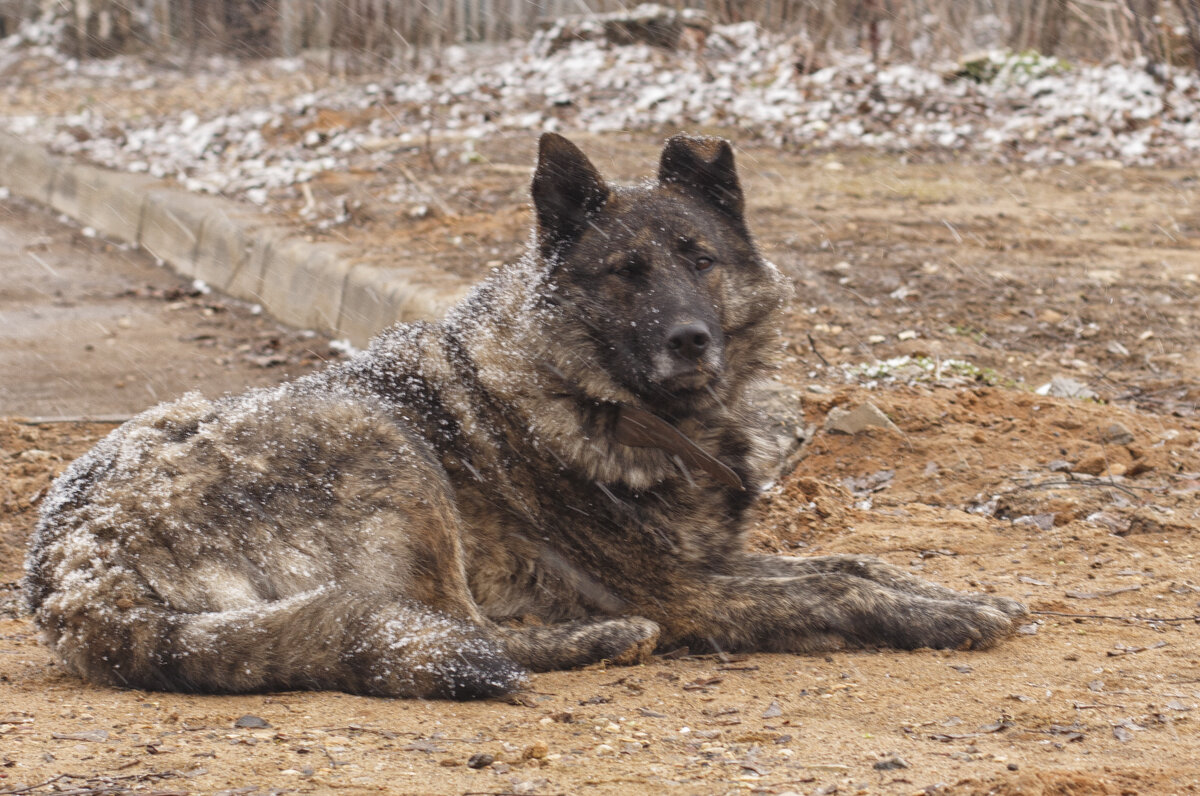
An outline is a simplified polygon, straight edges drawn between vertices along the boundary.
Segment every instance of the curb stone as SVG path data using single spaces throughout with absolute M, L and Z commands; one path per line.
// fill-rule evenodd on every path
M 0 184 L 15 195 L 48 206 L 114 240 L 140 246 L 184 277 L 197 278 L 237 298 L 255 302 L 280 321 L 342 337 L 360 347 L 381 330 L 397 322 L 439 317 L 467 287 L 464 280 L 439 272 L 417 278 L 412 268 L 364 267 L 342 245 L 308 241 L 282 221 L 231 200 L 188 193 L 146 175 L 114 171 L 56 156 L 14 135 L 0 132 Z
M 55 175 L 60 166 L 60 159 L 51 155 L 41 148 L 4 133 L 0 133 L 0 184 L 23 197 L 48 206 Z
M 82 164 L 64 163 L 55 172 L 49 199 L 51 208 L 64 214 L 110 238 L 131 242 L 138 241 L 147 194 L 157 181 L 144 175 L 117 173 Z
M 172 268 L 183 276 L 196 277 L 196 260 L 203 227 L 207 216 L 220 211 L 222 203 L 216 198 L 197 195 L 177 195 L 168 189 L 155 187 L 146 193 L 137 243 L 150 254 L 158 259 L 171 264 Z

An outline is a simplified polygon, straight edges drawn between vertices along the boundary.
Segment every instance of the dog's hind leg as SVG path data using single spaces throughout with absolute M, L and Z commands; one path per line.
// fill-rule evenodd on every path
M 150 603 L 115 610 L 109 605 L 49 601 L 38 611 L 47 641 L 68 666 L 92 681 L 127 687 L 193 692 L 246 692 L 294 689 L 331 689 L 393 697 L 462 698 L 487 697 L 511 691 L 520 684 L 523 672 L 486 630 L 475 624 L 417 604 L 386 604 L 373 598 L 324 587 L 286 599 L 262 602 L 236 610 L 184 614 Z
M 534 671 L 546 671 L 570 668 L 604 660 L 618 664 L 634 664 L 646 661 L 654 650 L 659 636 L 659 627 L 655 622 L 639 617 L 620 617 L 616 618 L 574 621 L 547 625 L 528 625 L 515 628 L 498 627 L 495 632 L 512 658 L 522 665 Z

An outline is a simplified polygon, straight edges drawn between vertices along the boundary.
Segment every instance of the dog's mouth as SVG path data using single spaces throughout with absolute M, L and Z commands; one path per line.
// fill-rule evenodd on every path
M 701 394 L 711 394 L 720 380 L 720 368 L 702 361 L 697 363 L 679 364 L 674 363 L 666 373 L 660 373 L 654 383 L 657 390 L 676 397 L 685 398 Z
M 709 386 L 716 378 L 715 374 L 701 368 L 692 368 L 684 372 L 671 375 L 659 382 L 660 386 L 665 390 L 671 393 L 687 393 L 700 391 Z

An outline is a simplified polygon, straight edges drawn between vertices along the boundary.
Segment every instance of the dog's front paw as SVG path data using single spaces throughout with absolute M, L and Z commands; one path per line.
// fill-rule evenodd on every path
M 931 600 L 924 600 L 910 606 L 895 617 L 895 621 L 882 631 L 889 644 L 900 648 L 979 649 L 989 647 L 1015 631 L 1015 619 L 1025 614 L 1024 607 L 1012 600 L 1006 611 L 995 605 L 979 602 L 966 602 Z
M 620 631 L 613 633 L 609 640 L 612 645 L 613 654 L 602 656 L 613 664 L 622 665 L 634 665 L 648 662 L 657 645 L 660 631 L 656 623 L 640 617 L 627 617 L 613 622 L 620 622 L 624 626 Z
M 1006 615 L 1015 619 L 1021 619 L 1029 616 L 1029 611 L 1026 605 L 1016 600 L 1007 597 L 988 595 L 969 595 L 972 597 L 1000 611 Z

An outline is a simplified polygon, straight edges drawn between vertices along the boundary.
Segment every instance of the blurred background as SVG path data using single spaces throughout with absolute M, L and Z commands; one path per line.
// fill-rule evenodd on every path
M 262 57 L 295 56 L 306 50 L 350 49 L 384 63 L 405 63 L 446 45 L 526 39 L 564 16 L 600 12 L 631 12 L 635 5 L 609 0 L 0 0 L 0 35 L 10 35 L 28 20 L 57 29 L 67 48 L 80 58 L 150 50 L 164 55 L 222 53 Z M 694 0 L 663 4 L 669 8 L 698 10 L 711 24 L 753 22 L 773 32 L 796 36 L 810 59 L 832 50 L 862 49 L 878 59 L 924 60 L 960 56 L 975 49 L 1000 47 L 1070 58 L 1141 60 L 1153 69 L 1162 64 L 1195 66 L 1200 48 L 1200 0 L 856 0 Z M 667 44 L 680 32 L 672 25 L 656 34 Z

